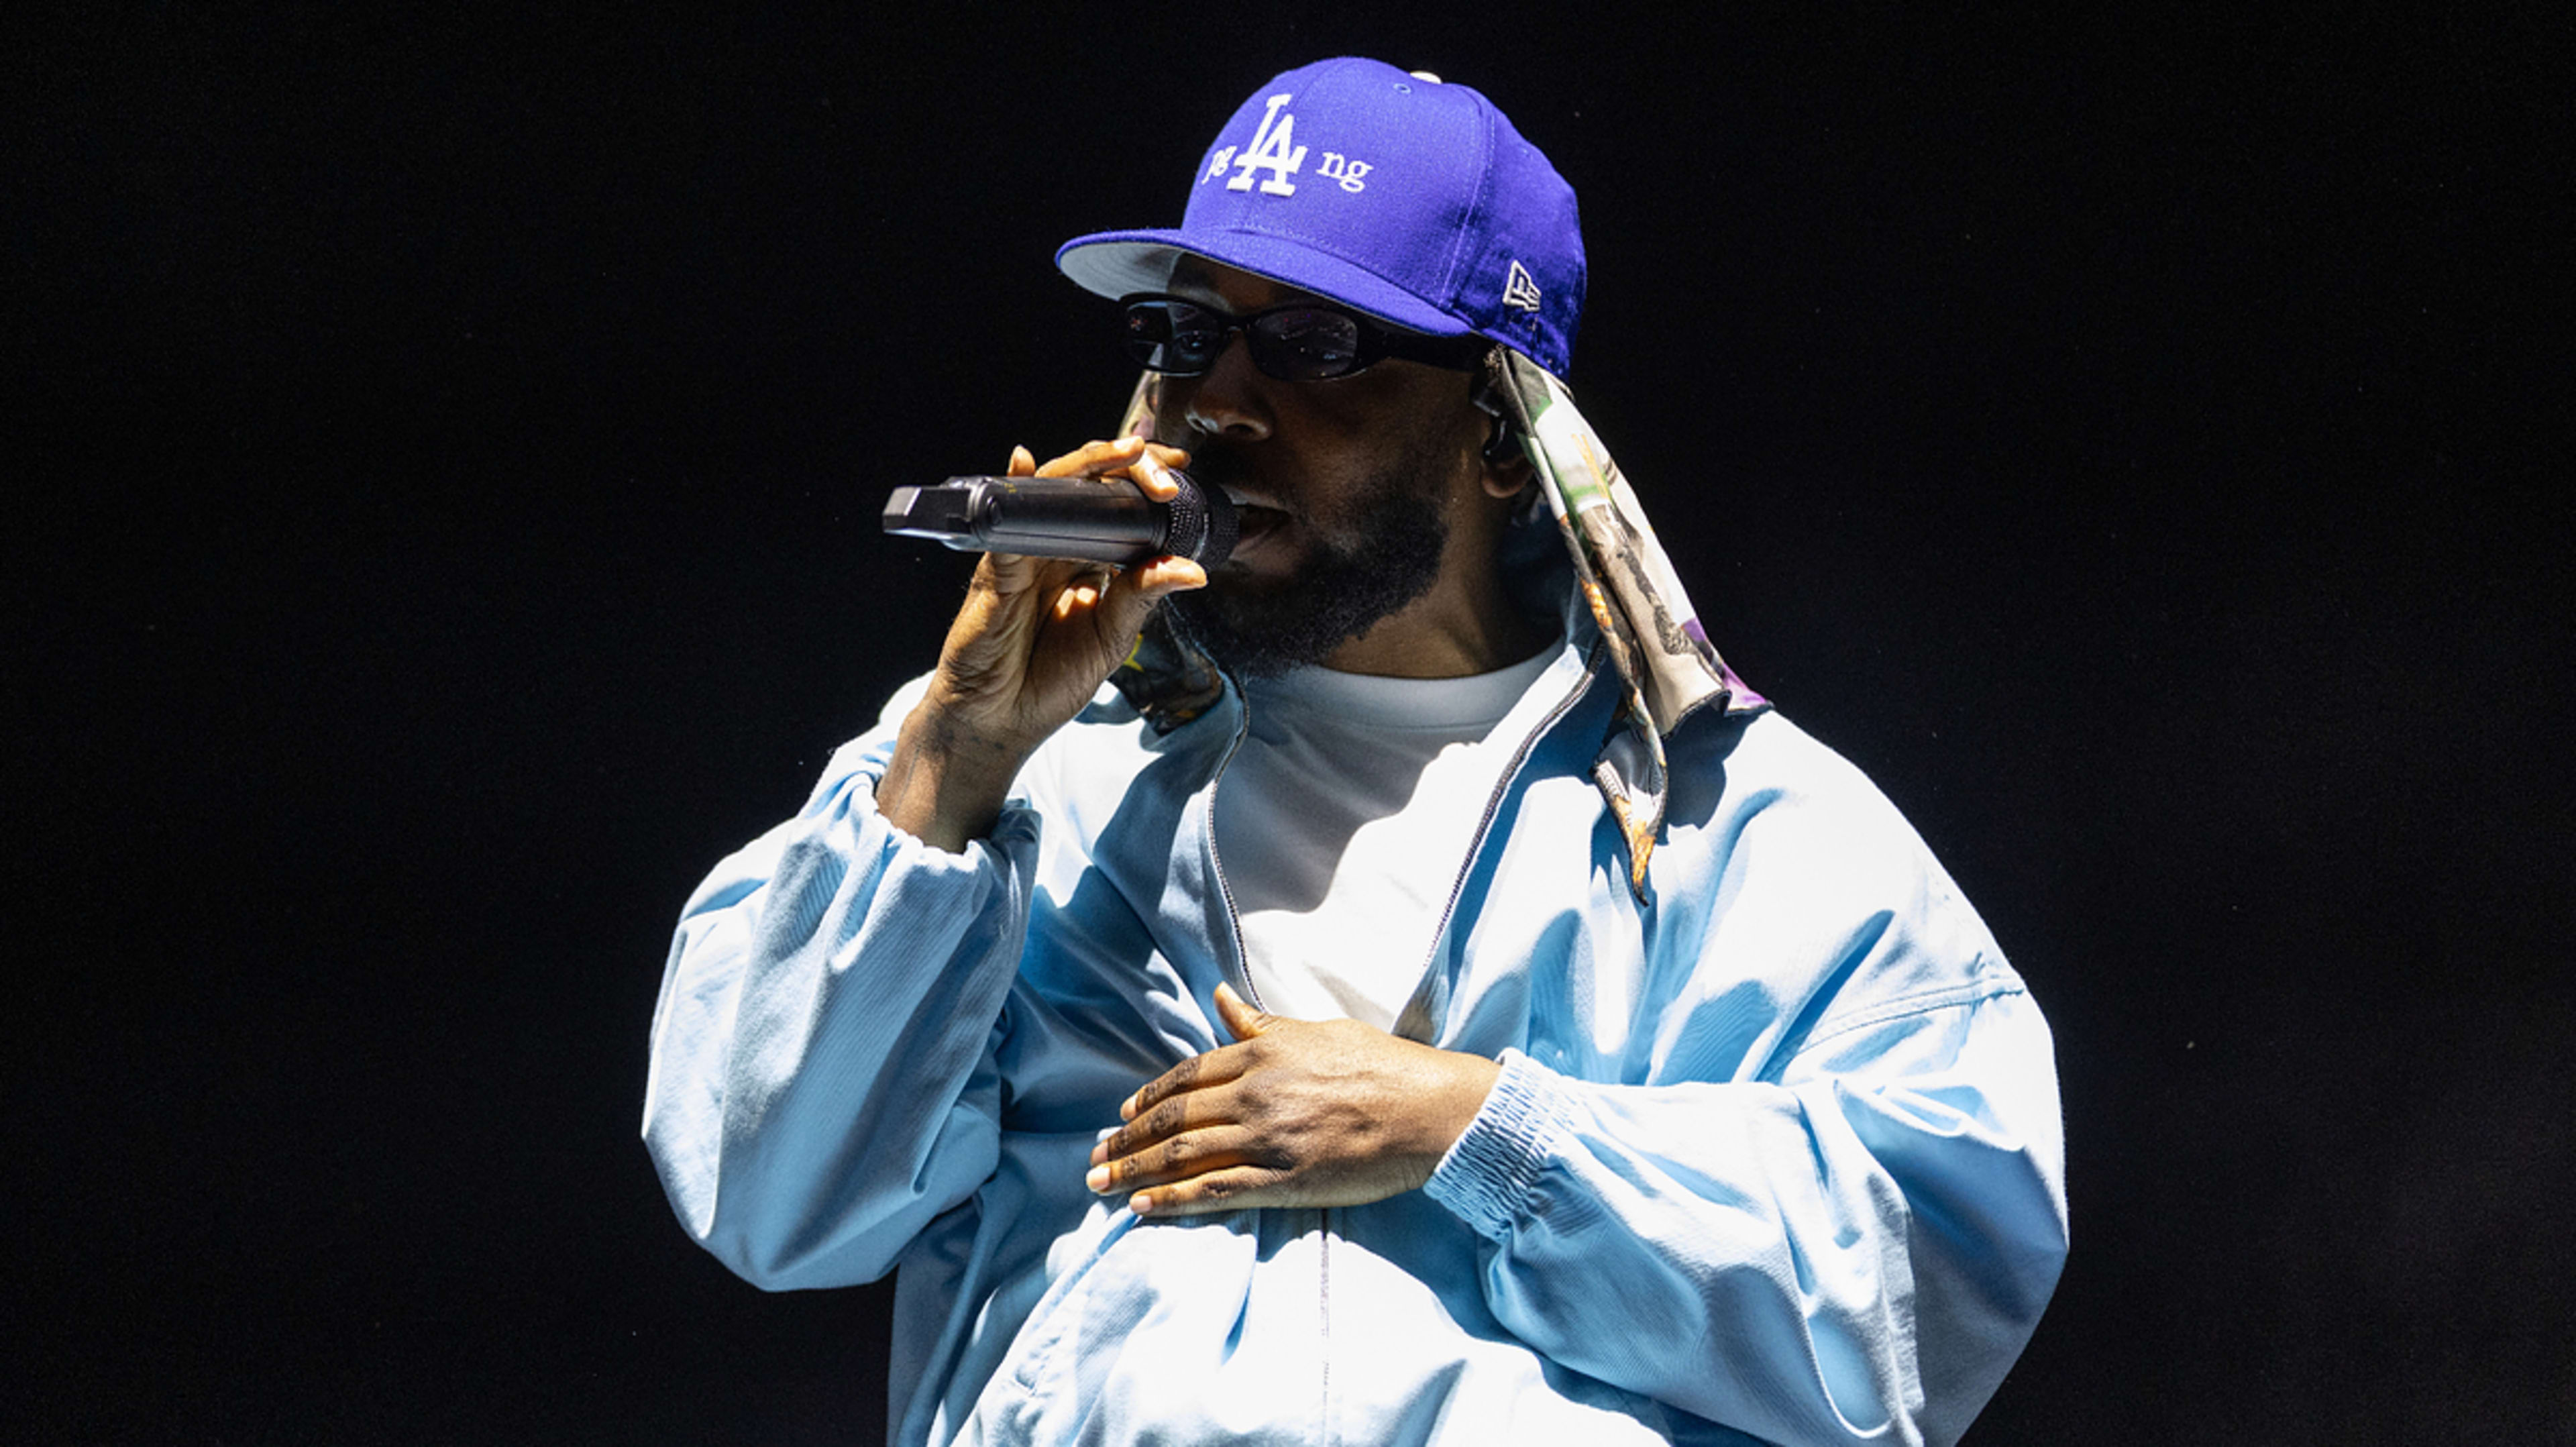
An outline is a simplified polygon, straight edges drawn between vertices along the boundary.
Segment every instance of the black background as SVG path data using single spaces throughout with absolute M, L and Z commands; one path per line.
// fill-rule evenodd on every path
M 1593 297 L 1572 374 L 1739 671 L 1881 781 L 1974 897 L 2052 1016 L 2064 1083 L 2075 1250 L 2056 1302 L 1972 1442 L 2569 1441 L 2576 1408 L 2569 1257 L 2571 781 L 2557 738 L 2569 639 L 2566 314 L 2571 23 L 2559 6 L 2277 10 L 2006 22 L 1868 4 L 1643 20 L 1608 6 L 1359 19 L 1285 5 L 750 19 L 251 18 L 182 5 L 82 8 L 0 50 L 8 106 L 8 721 L 10 1310 L 22 1339 L 0 1407 L 24 1440 L 872 1442 L 883 1431 L 883 1288 L 768 1298 L 726 1276 L 673 1223 L 636 1136 L 652 998 L 676 907 L 714 859 L 795 807 L 827 752 L 931 657 L 963 564 L 873 535 L 884 491 L 1102 433 L 1125 398 L 1105 307 L 1052 273 L 1051 248 L 1080 230 L 1172 222 L 1206 137 L 1270 73 L 1329 53 L 1364 52 L 1479 86 L 1552 156 L 1583 197 Z

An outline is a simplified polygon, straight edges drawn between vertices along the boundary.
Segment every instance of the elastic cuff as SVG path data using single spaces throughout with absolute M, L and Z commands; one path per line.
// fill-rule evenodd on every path
M 817 803 L 828 805 L 838 790 L 840 807 L 853 818 L 873 817 L 883 824 L 892 841 L 891 854 L 917 866 L 974 871 L 988 854 L 996 865 L 1008 868 L 1012 859 L 1034 847 L 1040 833 L 1040 818 L 1017 792 L 1006 798 L 992 826 L 982 835 L 968 839 L 966 849 L 955 854 L 931 844 L 885 817 L 878 808 L 875 791 L 884 767 L 879 760 L 817 793 Z
M 1507 1049 L 1500 1058 L 1501 1072 L 1481 1109 L 1432 1173 L 1424 1188 L 1428 1195 L 1490 1239 L 1503 1242 L 1516 1223 L 1521 1205 L 1555 1155 L 1556 1143 L 1571 1108 L 1554 1074 L 1517 1050 Z

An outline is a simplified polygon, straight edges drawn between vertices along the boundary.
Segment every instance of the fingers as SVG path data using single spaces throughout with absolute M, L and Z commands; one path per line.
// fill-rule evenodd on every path
M 1102 471 L 1126 465 L 1142 452 L 1145 439 L 1130 437 L 1111 440 L 1093 440 L 1072 451 L 1054 456 L 1038 466 L 1036 475 L 1044 477 L 1061 477 L 1097 474 Z
M 1098 1195 L 1132 1193 L 1128 1205 L 1139 1213 L 1231 1209 L 1226 1203 L 1245 1192 L 1280 1182 L 1288 1172 L 1257 1154 L 1260 1138 L 1253 1129 L 1228 1118 L 1231 1112 L 1220 1091 L 1183 1089 L 1132 1115 L 1130 1124 L 1106 1134 L 1093 1149 L 1085 1186 Z M 1189 1069 L 1208 1057 L 1199 1057 L 1165 1076 L 1180 1075 L 1201 1086 L 1209 1084 L 1206 1071 Z
M 1053 616 L 1060 622 L 1068 622 L 1085 613 L 1098 608 L 1107 584 L 1107 580 L 1095 578 L 1070 584 L 1056 593 L 1052 606 Z
M 1215 987 L 1214 1002 L 1223 1024 L 1237 1040 L 1249 1040 L 1265 1032 L 1279 1022 L 1278 1018 L 1256 1009 L 1239 998 L 1226 983 L 1221 982 Z
M 1201 1129 L 1185 1131 L 1134 1153 L 1114 1154 L 1090 1166 L 1085 1185 L 1096 1194 L 1110 1194 L 1177 1181 L 1213 1171 L 1249 1164 L 1264 1164 L 1253 1154 L 1258 1140 L 1249 1127 L 1220 1123 Z
M 1100 591 L 1093 597 L 1094 617 L 1102 646 L 1124 658 L 1160 600 L 1172 593 L 1205 586 L 1208 576 L 1197 562 L 1168 556 L 1109 576 Z
M 1130 570 L 1126 575 L 1138 592 L 1148 598 L 1157 600 L 1172 593 L 1204 587 L 1209 580 L 1202 564 L 1175 556 L 1166 556 Z
M 1120 1118 L 1132 1123 L 1168 1099 L 1193 1091 L 1227 1083 L 1241 1076 L 1249 1064 L 1251 1053 L 1238 1046 L 1228 1046 L 1187 1059 L 1146 1085 L 1120 1105 Z
M 1189 1132 L 1236 1124 L 1230 1111 L 1208 1091 L 1194 1090 L 1170 1095 L 1136 1113 L 1127 1124 L 1103 1133 L 1090 1154 L 1090 1164 L 1097 1166 L 1122 1158 L 1141 1155 Z
M 1179 496 L 1179 484 L 1171 470 L 1188 462 L 1188 451 L 1135 436 L 1095 441 L 1038 465 L 1025 447 L 1013 448 L 1008 476 L 1091 477 L 1106 481 L 1127 480 L 1152 500 L 1167 502 Z M 1119 582 L 1134 593 L 1126 604 L 1101 620 L 1105 635 L 1129 637 L 1142 626 L 1154 602 L 1172 593 L 1206 586 L 1204 567 L 1189 560 L 1167 556 L 1124 571 Z M 1106 594 L 1095 587 L 1069 607 L 1059 598 L 1055 616 L 1068 619 L 1101 603 Z
M 1128 1207 L 1139 1214 L 1181 1215 L 1231 1209 L 1258 1203 L 1257 1193 L 1287 1182 L 1291 1170 L 1260 1155 L 1260 1138 L 1248 1127 L 1216 1121 L 1203 1127 L 1184 1129 L 1129 1153 L 1124 1144 L 1134 1127 L 1109 1134 L 1095 1150 L 1085 1185 L 1097 1195 L 1129 1194 Z M 1176 1109 L 1192 1097 L 1184 1096 L 1167 1101 L 1152 1113 L 1156 1118 L 1170 1111 L 1176 1119 L 1189 1112 Z
M 1137 460 L 1127 468 L 1128 475 L 1135 479 L 1148 497 L 1157 501 L 1168 502 L 1179 496 L 1179 485 L 1171 473 L 1172 462 L 1156 454 L 1157 450 L 1149 443 L 1142 450 Z M 1175 451 L 1167 448 L 1161 452 Z
M 1265 1194 L 1285 1180 L 1289 1172 L 1269 1166 L 1245 1164 L 1136 1192 L 1127 1203 L 1138 1215 L 1181 1216 L 1240 1209 L 1267 1204 L 1294 1204 L 1293 1200 L 1271 1202 Z
M 1122 477 L 1134 482 L 1145 495 L 1157 501 L 1169 501 L 1178 495 L 1178 487 L 1169 470 L 1188 461 L 1187 451 L 1132 436 L 1113 440 L 1096 440 L 1035 467 L 1034 475 L 1046 477 Z M 1015 470 L 1020 449 L 1014 452 Z M 1014 471 L 1012 475 L 1029 475 Z

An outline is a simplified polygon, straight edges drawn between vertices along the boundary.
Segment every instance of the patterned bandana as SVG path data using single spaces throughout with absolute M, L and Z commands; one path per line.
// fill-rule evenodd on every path
M 1564 383 L 1514 349 L 1496 346 L 1488 358 L 1488 376 L 1529 458 L 1625 697 L 1624 714 L 1594 762 L 1592 776 L 1629 845 L 1631 890 L 1644 901 L 1649 860 L 1663 824 L 1669 790 L 1664 739 L 1689 715 L 1713 703 L 1729 715 L 1757 714 L 1771 705 L 1737 678 L 1715 650 L 1628 482 L 1577 407 Z M 1159 610 L 1111 682 L 1159 733 L 1198 717 L 1222 692 L 1222 678 L 1209 662 L 1177 637 Z M 1118 435 L 1151 435 L 1151 373 L 1140 378 Z
M 1689 715 L 1713 703 L 1730 715 L 1750 715 L 1771 706 L 1733 674 L 1713 646 L 1628 482 L 1579 410 L 1564 383 L 1515 350 L 1498 347 L 1488 357 L 1499 391 L 1572 559 L 1577 580 L 1624 686 L 1626 728 L 1613 733 L 1593 765 L 1593 776 L 1629 845 L 1631 889 L 1643 900 L 1650 856 L 1664 820 L 1668 783 L 1664 738 Z

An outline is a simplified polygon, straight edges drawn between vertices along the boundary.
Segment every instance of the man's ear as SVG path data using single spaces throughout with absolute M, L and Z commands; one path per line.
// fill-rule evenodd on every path
M 1488 495 L 1498 499 L 1518 498 L 1529 488 L 1535 476 L 1535 468 L 1510 426 L 1498 419 L 1494 437 L 1487 445 L 1483 458 L 1482 486 Z
M 1502 500 L 1521 496 L 1534 475 L 1534 469 L 1499 395 L 1503 380 L 1499 346 L 1489 351 L 1470 385 L 1470 402 L 1489 419 L 1487 438 L 1479 451 L 1483 467 L 1482 484 L 1488 495 Z

